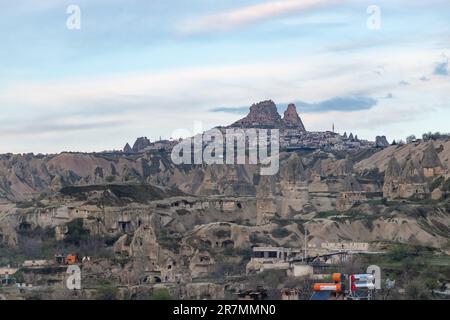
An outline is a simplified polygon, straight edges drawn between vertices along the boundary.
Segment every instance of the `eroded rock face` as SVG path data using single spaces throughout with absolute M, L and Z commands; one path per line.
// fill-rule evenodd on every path
M 299 130 L 300 131 L 306 131 L 301 119 L 300 118 L 297 112 L 295 104 L 289 104 L 287 110 L 284 112 L 283 123 L 286 127 L 291 128 L 295 128 Z
M 433 143 L 428 143 L 428 144 L 423 154 L 422 160 L 421 163 L 423 167 L 431 168 L 438 167 L 442 167 L 442 164 L 439 158 L 438 154 L 435 149 Z
M 249 114 L 244 118 L 231 125 L 231 127 L 252 128 L 257 128 L 261 127 L 266 128 L 289 129 L 294 129 L 300 132 L 306 132 L 305 128 L 301 119 L 297 112 L 295 104 L 289 104 L 282 119 L 279 114 L 275 104 L 272 100 L 268 100 L 251 105 Z
M 423 170 L 418 162 L 412 159 L 408 159 L 404 167 L 400 176 L 399 181 L 402 183 L 423 183 L 424 179 Z
M 265 101 L 254 104 L 250 107 L 250 111 L 248 115 L 244 118 L 232 124 L 232 127 L 255 128 L 256 127 L 272 127 L 277 128 L 282 126 L 282 121 L 281 117 L 278 113 L 277 108 L 275 104 L 272 100 Z
M 126 153 L 132 153 L 133 151 L 131 147 L 127 142 L 123 149 L 123 152 Z
M 427 177 L 428 170 L 422 166 L 420 162 L 413 158 L 407 158 L 403 166 L 399 164 L 395 157 L 391 157 L 385 172 L 385 176 L 383 188 L 383 196 L 391 199 L 400 198 L 411 198 L 409 197 L 421 198 L 426 197 L 429 192 L 429 182 L 427 178 L 434 176 L 434 168 L 430 168 L 432 174 Z M 429 162 L 430 166 L 435 164 Z
M 263 176 L 260 180 L 257 188 L 256 197 L 257 201 L 256 205 L 257 221 L 257 225 L 262 225 L 270 223 L 271 220 L 276 217 L 277 210 L 276 201 L 276 183 L 275 179 L 271 176 Z
M 377 136 L 375 142 L 377 147 L 382 147 L 380 148 L 388 147 L 390 145 L 388 141 L 387 140 L 386 136 Z M 352 137 L 353 139 L 353 136 Z
M 402 169 L 396 158 L 393 155 L 389 161 L 385 174 L 383 189 L 383 196 L 387 198 L 395 198 L 399 196 L 398 185 L 398 181 L 402 171 Z
M 423 168 L 423 173 L 425 177 L 432 177 L 443 174 L 444 173 L 444 169 L 442 163 L 439 158 L 439 156 L 433 144 L 434 143 L 428 143 L 428 145 L 425 150 L 423 154 L 423 156 L 420 163 Z
M 395 157 L 393 156 L 392 156 L 389 161 L 387 168 L 385 172 L 385 181 L 387 180 L 398 179 L 402 171 L 402 169 L 399 163 Z
M 283 168 L 281 170 L 281 174 L 284 179 L 293 182 L 304 180 L 306 179 L 306 175 L 304 166 L 299 155 L 294 153 L 287 160 L 284 164 Z
M 214 267 L 216 262 L 215 261 L 209 252 L 205 251 L 196 251 L 193 256 L 190 260 L 189 268 L 191 272 L 192 278 L 200 278 L 198 277 L 206 276 L 214 270 Z
M 17 230 L 15 230 L 14 225 L 15 219 L 11 217 L 12 218 L 5 219 L 4 218 L 2 222 L 0 222 L 0 245 L 11 247 L 13 247 L 17 246 L 18 242 L 18 237 Z
M 135 142 L 132 149 L 133 152 L 139 152 L 150 146 L 151 144 L 150 140 L 146 137 L 139 137 Z
M 89 185 L 95 184 L 145 181 L 156 184 L 167 184 L 172 175 L 171 171 L 174 164 L 168 158 L 158 154 L 150 155 L 144 153 L 136 155 L 135 158 L 127 157 L 120 153 L 111 155 L 76 153 L 63 153 L 56 155 L 35 156 L 21 155 L 0 155 L 0 204 L 4 201 L 26 201 L 39 196 L 42 192 L 57 192 L 64 186 Z

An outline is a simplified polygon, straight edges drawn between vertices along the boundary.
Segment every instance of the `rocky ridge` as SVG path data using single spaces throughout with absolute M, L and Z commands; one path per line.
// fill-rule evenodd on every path
M 282 119 L 279 114 L 275 103 L 271 100 L 267 100 L 252 105 L 248 115 L 232 124 L 231 127 L 254 128 L 259 128 L 296 129 L 300 132 L 306 131 L 304 126 L 298 114 L 294 104 L 289 104 Z

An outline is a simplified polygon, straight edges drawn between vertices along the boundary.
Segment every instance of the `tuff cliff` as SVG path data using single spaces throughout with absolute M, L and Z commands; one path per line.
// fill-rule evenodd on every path
M 254 128 L 266 128 L 289 129 L 295 129 L 301 132 L 306 132 L 305 128 L 301 119 L 297 112 L 295 104 L 289 104 L 282 119 L 273 100 L 267 100 L 252 105 L 247 116 L 237 121 L 231 125 L 231 127 Z
M 289 128 L 295 128 L 299 130 L 300 131 L 306 131 L 306 130 L 302 121 L 300 117 L 297 112 L 297 110 L 295 104 L 289 104 L 285 112 L 284 111 L 284 116 L 282 120 L 284 125 Z

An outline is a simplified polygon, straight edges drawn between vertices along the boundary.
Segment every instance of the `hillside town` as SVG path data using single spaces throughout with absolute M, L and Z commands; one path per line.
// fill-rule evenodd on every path
M 249 114 L 244 118 L 226 127 L 217 127 L 223 131 L 227 129 L 250 129 L 276 129 L 280 130 L 280 147 L 288 151 L 303 150 L 346 151 L 376 148 L 383 148 L 390 145 L 385 136 L 377 136 L 374 141 L 360 140 L 356 134 L 344 132 L 342 135 L 334 131 L 334 123 L 331 131 L 317 132 L 307 131 L 298 113 L 295 104 L 289 104 L 282 119 L 278 113 L 277 108 L 274 102 L 270 100 L 260 102 L 251 106 Z M 162 140 L 161 138 L 157 141 L 152 142 L 146 137 L 141 137 L 136 140 L 132 148 L 128 142 L 123 149 L 123 153 L 135 153 L 156 150 L 164 150 L 169 151 L 181 140 L 172 138 L 169 140 Z

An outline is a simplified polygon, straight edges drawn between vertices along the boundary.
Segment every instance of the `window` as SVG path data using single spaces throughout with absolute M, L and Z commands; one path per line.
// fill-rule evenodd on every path
M 264 258 L 264 252 L 259 251 L 255 251 L 257 252 L 254 252 L 254 257 L 257 258 Z

